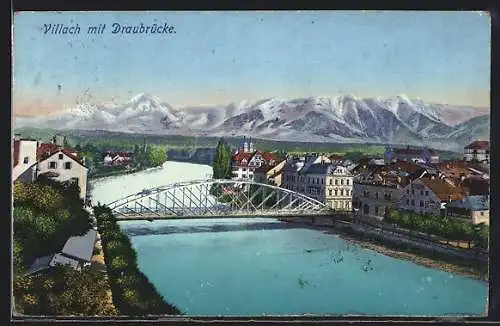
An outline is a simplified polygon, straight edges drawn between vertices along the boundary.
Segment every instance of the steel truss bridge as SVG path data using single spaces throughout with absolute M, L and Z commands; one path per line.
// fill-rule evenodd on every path
M 263 184 L 250 181 L 219 179 L 210 179 L 177 183 L 144 190 L 107 204 L 118 219 L 175 219 L 223 217 L 286 217 L 327 216 L 331 214 L 332 210 L 322 202 L 293 191 L 267 184 Z

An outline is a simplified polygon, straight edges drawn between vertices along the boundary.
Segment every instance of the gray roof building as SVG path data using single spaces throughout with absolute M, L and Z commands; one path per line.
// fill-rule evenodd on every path
M 93 249 L 96 241 L 97 231 L 93 229 L 89 229 L 87 233 L 82 236 L 74 236 L 69 238 L 63 248 L 61 253 L 65 255 L 85 261 L 90 261 L 92 256 Z
M 79 270 L 83 264 L 91 262 L 93 251 L 95 245 L 97 232 L 91 228 L 87 233 L 81 236 L 74 236 L 69 238 L 60 253 L 50 255 L 37 258 L 27 271 L 27 274 L 31 274 L 53 267 L 57 264 L 69 265 L 73 268 Z
M 448 203 L 446 205 L 447 208 L 460 208 L 467 209 L 473 211 L 482 211 L 489 210 L 489 196 L 468 196 L 460 200 L 455 200 Z

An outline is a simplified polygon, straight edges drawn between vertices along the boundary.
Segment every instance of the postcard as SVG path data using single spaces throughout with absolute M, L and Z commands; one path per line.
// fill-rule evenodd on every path
M 488 307 L 488 266 L 490 203 L 490 16 L 483 12 L 355 11 L 202 11 L 108 12 L 16 12 L 13 19 L 12 154 L 13 210 L 13 280 L 12 315 L 19 319 L 35 316 L 111 317 L 126 316 L 218 317 L 296 316 L 487 316 Z

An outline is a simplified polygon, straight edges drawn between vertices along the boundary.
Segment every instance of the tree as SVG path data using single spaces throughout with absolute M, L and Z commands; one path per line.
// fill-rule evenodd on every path
M 164 147 L 156 146 L 150 146 L 147 151 L 147 156 L 149 165 L 153 167 L 161 166 L 166 160 L 166 151 Z
M 20 274 L 24 268 L 23 255 L 23 250 L 22 245 L 20 241 L 16 239 L 13 239 L 12 246 L 12 253 L 13 269 L 15 274 Z
M 16 309 L 26 314 L 63 316 L 72 315 L 88 316 L 97 315 L 114 315 L 115 311 L 109 302 L 109 298 L 107 292 L 108 287 L 106 281 L 101 272 L 93 266 L 86 267 L 81 271 L 77 271 L 66 265 L 57 265 L 53 268 L 39 273 L 36 277 L 28 275 L 28 276 L 17 277 L 14 282 L 14 295 L 16 299 Z
M 216 152 L 213 164 L 213 179 L 230 179 L 232 174 L 231 163 L 231 150 L 228 144 L 222 139 L 220 139 L 216 148 Z
M 476 226 L 474 242 L 474 246 L 481 249 L 488 249 L 489 241 L 489 230 L 488 226 L 483 223 L 481 223 L 477 225 Z

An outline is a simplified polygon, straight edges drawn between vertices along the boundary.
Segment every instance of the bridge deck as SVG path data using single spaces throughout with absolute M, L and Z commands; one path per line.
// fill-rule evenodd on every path
M 352 215 L 348 213 L 320 212 L 313 214 L 308 214 L 298 213 L 292 212 L 288 214 L 275 214 L 273 215 L 269 214 L 265 215 L 263 214 L 259 215 L 257 211 L 254 213 L 247 213 L 222 215 L 185 215 L 181 216 L 171 215 L 164 215 L 160 216 L 155 214 L 129 214 L 125 215 L 121 214 L 115 214 L 117 220 L 170 220 L 193 219 L 206 219 L 229 218 L 330 218 L 349 217 Z

